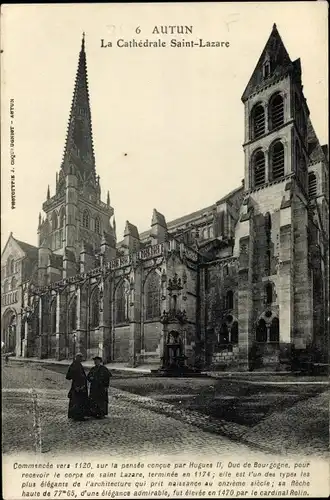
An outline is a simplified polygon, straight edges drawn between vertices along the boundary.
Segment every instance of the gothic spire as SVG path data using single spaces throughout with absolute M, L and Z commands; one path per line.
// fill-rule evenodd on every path
M 96 181 L 95 160 L 93 146 L 91 116 L 89 96 L 85 44 L 85 33 L 83 33 L 80 53 L 79 57 L 72 102 L 62 165 L 64 172 L 68 173 L 70 164 L 76 167 L 78 179 L 81 184 L 96 187 Z

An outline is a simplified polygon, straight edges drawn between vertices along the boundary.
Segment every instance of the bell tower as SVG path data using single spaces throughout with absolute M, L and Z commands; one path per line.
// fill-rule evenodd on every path
M 245 158 L 245 195 L 239 225 L 239 242 L 235 248 L 240 260 L 239 286 L 241 295 L 240 306 L 240 331 L 247 349 L 256 342 L 263 346 L 264 357 L 275 360 L 282 348 L 294 344 L 296 348 L 305 348 L 311 342 L 312 324 L 311 275 L 308 258 L 308 145 L 307 134 L 309 111 L 303 92 L 300 60 L 291 61 L 275 24 L 242 97 L 245 110 L 245 140 L 243 145 Z
M 44 220 L 40 219 L 38 228 L 39 238 L 39 245 L 45 255 L 44 261 L 40 267 L 47 269 L 52 261 L 52 267 L 56 264 L 56 275 L 53 279 L 59 279 L 59 274 L 66 277 L 76 274 L 79 270 L 88 271 L 91 266 L 98 265 L 97 255 L 101 253 L 101 244 L 106 240 L 107 250 L 106 255 L 111 259 L 116 257 L 116 237 L 115 230 L 111 221 L 114 211 L 110 204 L 110 197 L 108 192 L 106 203 L 101 200 L 101 189 L 100 178 L 96 173 L 95 157 L 93 143 L 92 126 L 85 44 L 85 34 L 83 34 L 79 56 L 72 101 L 69 117 L 62 163 L 58 175 L 56 172 L 56 184 L 54 196 L 50 196 L 49 187 L 47 193 L 47 199 L 42 206 L 46 216 Z M 80 265 L 82 246 L 88 254 L 88 259 L 83 259 L 90 264 Z M 51 277 L 47 281 L 54 281 Z

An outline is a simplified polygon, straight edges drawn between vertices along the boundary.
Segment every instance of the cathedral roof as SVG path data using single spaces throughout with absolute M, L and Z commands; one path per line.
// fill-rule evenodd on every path
M 299 72 L 300 65 L 300 61 L 298 60 L 293 63 L 292 62 L 282 40 L 275 24 L 274 23 L 272 31 L 250 79 L 248 84 L 243 94 L 242 99 L 243 103 L 252 94 L 264 86 L 284 75 L 291 70 L 295 70 Z M 265 62 L 269 62 L 270 72 L 266 79 L 264 76 L 263 69 Z
M 27 257 L 31 259 L 32 260 L 36 260 L 38 257 L 38 248 L 34 246 L 19 240 L 13 237 L 13 238 L 18 244 L 25 253 L 26 253 Z
M 69 119 L 62 166 L 62 172 L 67 173 L 74 170 L 80 183 L 90 185 L 96 188 L 96 177 L 95 162 L 92 133 L 91 112 L 90 107 L 85 46 L 85 39 L 83 35 L 76 76 L 73 96 Z M 60 174 L 60 179 L 63 183 L 63 175 Z

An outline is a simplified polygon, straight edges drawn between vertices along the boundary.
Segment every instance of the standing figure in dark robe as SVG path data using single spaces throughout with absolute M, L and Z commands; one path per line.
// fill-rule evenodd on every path
M 81 363 L 83 358 L 82 353 L 77 353 L 75 359 L 69 368 L 65 379 L 72 381 L 71 388 L 68 394 L 69 400 L 68 418 L 77 421 L 85 420 L 85 417 L 89 415 L 88 406 L 88 398 L 87 379 L 85 371 Z
M 111 373 L 102 363 L 102 357 L 97 356 L 93 358 L 95 366 L 89 371 L 87 378 L 90 384 L 89 405 L 90 411 L 90 415 L 96 418 L 104 418 L 108 413 L 108 390 L 110 381 Z

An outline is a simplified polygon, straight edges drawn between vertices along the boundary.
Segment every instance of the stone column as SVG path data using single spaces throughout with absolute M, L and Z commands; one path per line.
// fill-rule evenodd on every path
M 79 287 L 77 291 L 77 327 L 75 335 L 76 341 L 75 345 L 76 347 L 76 352 L 81 352 L 86 360 L 87 356 L 87 345 L 86 341 L 88 325 L 89 321 L 89 301 L 88 297 L 89 289 L 85 284 L 83 287 Z
M 109 312 L 106 306 L 109 302 L 109 283 L 102 278 L 102 280 L 99 286 L 99 350 L 99 354 L 102 358 L 104 362 L 110 362 L 110 341 Z
M 22 357 L 28 357 L 29 336 L 29 325 L 27 317 L 24 320 L 23 326 L 24 330 L 24 338 L 22 342 Z
M 67 312 L 66 303 L 66 298 L 64 294 L 57 292 L 56 301 L 56 359 L 61 360 L 65 358 L 65 340 L 66 320 Z
M 252 281 L 253 265 L 253 220 L 251 216 L 241 224 L 245 224 L 245 234 L 248 235 L 240 240 L 240 260 L 238 282 L 238 311 L 239 333 L 239 370 L 245 371 L 249 369 L 249 353 L 253 339 L 253 285 Z
M 47 316 L 48 312 L 48 309 L 46 301 L 48 300 L 48 296 L 41 296 L 39 302 L 39 335 L 38 358 L 42 359 L 46 358 L 48 354 L 48 320 Z
M 132 274 L 130 282 L 129 295 L 128 303 L 129 303 L 130 336 L 129 347 L 129 366 L 134 367 L 138 365 L 141 348 L 141 326 L 140 322 L 141 314 L 141 302 L 142 276 L 141 269 L 137 268 Z

